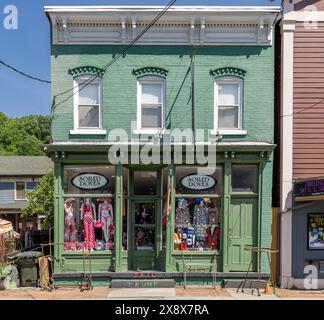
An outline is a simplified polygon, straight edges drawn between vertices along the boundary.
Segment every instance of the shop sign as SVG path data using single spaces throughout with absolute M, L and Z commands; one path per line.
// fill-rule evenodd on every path
M 94 173 L 82 173 L 84 174 L 80 174 L 73 178 L 71 182 L 73 186 L 74 186 L 82 190 L 94 190 L 102 188 L 108 184 L 109 180 L 104 176 L 100 174 Z
M 322 180 L 312 180 L 297 182 L 295 182 L 294 187 L 294 198 L 305 197 L 324 196 L 324 179 L 320 179 Z
M 324 214 L 308 214 L 308 248 L 309 250 L 324 249 Z
M 212 188 L 217 184 L 217 180 L 211 176 L 207 175 L 203 175 L 191 174 L 181 179 L 181 185 L 190 190 L 198 191 L 199 190 L 203 191 L 204 190 L 208 190 Z

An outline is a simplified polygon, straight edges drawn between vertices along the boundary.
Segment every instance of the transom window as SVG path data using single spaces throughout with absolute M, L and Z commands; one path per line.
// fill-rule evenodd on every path
M 242 111 L 243 105 L 242 101 L 243 91 L 243 79 L 236 77 L 221 77 L 216 79 L 215 86 L 215 128 L 225 130 L 242 130 Z
M 148 76 L 142 78 L 138 80 L 138 98 L 137 125 L 139 130 L 152 129 L 160 129 L 164 128 L 164 104 L 165 86 L 165 82 L 163 78 L 159 77 Z
M 79 77 L 75 79 L 76 94 L 75 95 L 75 129 L 96 129 L 101 128 L 101 79 L 97 79 L 89 83 L 87 80 L 92 79 L 89 77 Z

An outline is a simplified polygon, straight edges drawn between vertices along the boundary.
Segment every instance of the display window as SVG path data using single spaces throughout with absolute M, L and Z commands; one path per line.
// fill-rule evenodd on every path
M 308 214 L 308 250 L 323 250 L 324 248 L 324 214 L 320 214 L 316 213 L 318 214 Z
M 221 246 L 221 226 L 222 222 L 221 207 L 222 175 L 222 166 L 217 166 L 212 173 L 210 167 L 204 174 L 204 170 L 200 170 L 196 167 L 176 167 L 176 193 L 174 231 L 174 251 L 205 251 L 220 250 Z
M 157 193 L 157 172 L 155 171 L 135 171 L 134 174 L 134 195 L 145 195 L 143 196 L 150 195 L 156 195 Z
M 243 192 L 256 193 L 257 191 L 258 170 L 258 166 L 256 165 L 243 165 L 239 164 L 237 165 L 233 165 L 232 168 L 232 191 L 235 192 Z
M 64 203 L 64 210 L 65 214 L 64 221 L 64 251 L 81 251 L 85 250 L 98 251 L 102 251 L 113 250 L 115 245 L 114 202 L 114 198 L 65 198 Z
M 137 202 L 135 205 L 135 225 L 134 223 L 135 231 L 135 250 L 153 250 L 155 247 L 155 232 L 156 224 L 155 226 L 156 214 L 156 210 L 155 203 L 148 203 Z

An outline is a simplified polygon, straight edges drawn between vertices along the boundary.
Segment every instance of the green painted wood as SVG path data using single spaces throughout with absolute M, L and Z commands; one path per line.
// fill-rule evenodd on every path
M 223 270 L 226 271 L 228 270 L 228 228 L 229 230 L 228 223 L 228 213 L 230 209 L 230 200 L 231 196 L 230 192 L 231 186 L 231 162 L 227 160 L 224 164 L 224 188 L 223 193 L 224 191 L 223 200 L 223 209 L 222 220 L 223 226 L 222 231 L 223 229 L 222 236 L 222 241 L 223 261 Z
M 167 272 L 171 272 L 173 269 L 173 260 L 172 256 L 174 248 L 174 230 L 175 208 L 175 182 L 176 184 L 175 177 L 175 166 L 176 165 L 172 164 L 168 166 L 168 173 L 171 178 L 171 184 L 172 188 L 171 197 L 171 206 L 169 216 L 167 217 L 166 238 L 166 249 L 165 270 Z
M 122 204 L 123 198 L 122 200 L 123 188 L 122 166 L 123 165 L 119 164 L 115 167 L 116 171 L 115 194 L 115 250 L 115 271 L 118 272 L 122 271 L 122 258 L 121 254 L 122 250 Z
M 256 246 L 258 243 L 258 230 L 257 232 L 258 225 L 257 221 L 258 216 L 257 199 L 239 198 L 232 198 L 230 207 L 228 223 L 228 271 L 247 271 L 251 258 L 251 252 L 244 250 L 246 245 L 251 245 Z M 254 261 L 251 271 L 255 271 L 256 266 Z

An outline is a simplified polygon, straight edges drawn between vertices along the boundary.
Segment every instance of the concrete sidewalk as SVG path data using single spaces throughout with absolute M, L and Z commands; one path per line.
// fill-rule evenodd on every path
M 75 287 L 61 287 L 51 292 L 43 291 L 38 288 L 21 288 L 14 290 L 6 290 L 0 291 L 0 300 L 119 300 L 123 299 L 136 300 L 143 300 L 147 299 L 162 300 L 166 299 L 171 300 L 279 300 L 305 300 L 309 299 L 320 300 L 324 299 L 324 291 L 309 291 L 287 290 L 277 289 L 275 294 L 264 294 L 261 290 L 261 297 L 257 296 L 256 292 L 252 295 L 250 290 L 247 290 L 243 293 L 236 293 L 236 289 L 226 289 L 216 288 L 216 290 L 209 288 L 187 288 L 185 291 L 183 288 L 167 289 L 111 289 L 107 287 L 96 287 L 89 291 L 80 292 L 79 288 Z

